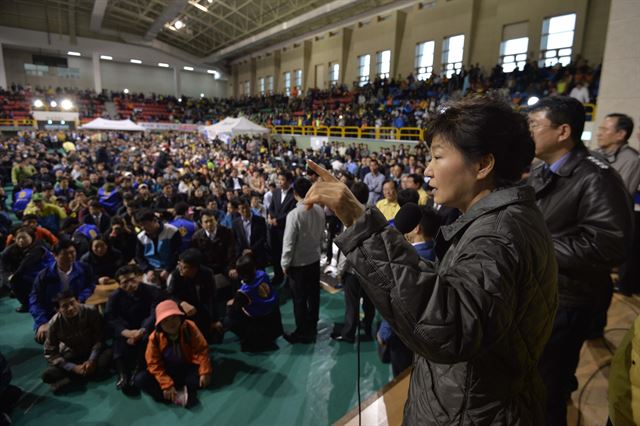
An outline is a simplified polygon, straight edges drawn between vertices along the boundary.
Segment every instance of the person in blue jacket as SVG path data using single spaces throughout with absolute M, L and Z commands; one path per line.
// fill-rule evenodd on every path
M 99 203 L 107 212 L 111 216 L 117 215 L 118 210 L 122 204 L 122 197 L 120 193 L 114 183 L 114 176 L 107 176 L 107 183 L 100 187 L 97 194 Z
M 22 217 L 23 213 L 27 206 L 30 202 L 34 193 L 33 188 L 33 184 L 29 181 L 25 181 L 20 191 L 14 192 L 13 196 L 13 200 L 12 209 L 14 213 L 19 219 Z
M 243 283 L 234 298 L 227 303 L 227 317 L 225 321 L 225 328 L 234 332 L 241 340 L 241 347 L 243 351 L 255 352 L 276 349 L 274 342 L 283 332 L 277 292 L 272 286 L 268 276 L 263 270 L 257 270 L 252 255 L 243 255 L 236 261 L 236 269 Z
M 177 228 L 182 238 L 182 242 L 179 250 L 180 254 L 189 248 L 191 239 L 197 228 L 196 223 L 188 217 L 189 204 L 185 202 L 180 202 L 175 205 L 174 210 L 175 216 L 169 223 Z
M 91 296 L 95 288 L 95 282 L 94 275 L 89 265 L 76 260 L 76 249 L 71 240 L 61 239 L 53 249 L 53 254 L 56 261 L 43 270 L 36 276 L 29 299 L 29 311 L 34 319 L 35 340 L 39 343 L 44 343 L 48 329 L 48 323 L 55 313 L 55 299 L 57 294 L 65 290 L 70 290 L 82 304 Z

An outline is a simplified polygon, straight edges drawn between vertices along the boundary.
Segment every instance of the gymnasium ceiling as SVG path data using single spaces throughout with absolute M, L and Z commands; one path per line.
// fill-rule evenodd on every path
M 0 0 L 0 25 L 49 33 L 143 44 L 158 41 L 199 58 L 204 62 L 226 62 L 276 43 L 282 42 L 342 21 L 356 15 L 382 7 L 413 3 L 412 1 L 376 0 L 335 0 L 331 1 L 313 0 Z M 177 19 L 185 25 L 179 29 L 175 27 Z

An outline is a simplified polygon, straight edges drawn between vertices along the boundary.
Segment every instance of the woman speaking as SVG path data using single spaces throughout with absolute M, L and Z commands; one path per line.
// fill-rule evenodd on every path
M 442 228 L 436 239 L 437 263 L 424 262 L 399 232 L 392 228 L 378 210 L 362 206 L 344 185 L 314 162 L 308 164 L 323 180 L 314 185 L 305 198 L 305 204 L 321 203 L 334 211 L 347 228 L 336 241 L 354 267 L 366 292 L 380 312 L 415 355 L 409 393 L 404 412 L 404 425 L 544 425 L 544 387 L 537 370 L 538 359 L 550 334 L 557 303 L 557 267 L 551 240 L 543 218 L 536 205 L 533 188 L 518 185 L 523 172 L 533 159 L 534 147 L 525 118 L 500 101 L 483 98 L 452 104 L 432 121 L 427 132 L 432 158 L 427 170 L 435 203 L 457 208 L 464 214 L 455 222 Z

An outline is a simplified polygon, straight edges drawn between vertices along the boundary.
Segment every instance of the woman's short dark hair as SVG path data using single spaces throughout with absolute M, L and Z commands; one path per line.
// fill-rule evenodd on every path
M 368 200 L 369 192 L 368 186 L 362 182 L 356 182 L 352 184 L 350 189 L 358 201 L 363 204 L 366 204 Z
M 535 148 L 526 118 L 521 114 L 513 110 L 508 104 L 501 100 L 488 97 L 481 97 L 450 104 L 444 111 L 437 115 L 427 128 L 427 142 L 430 146 L 434 137 L 439 136 L 459 150 L 468 161 L 476 162 L 486 155 L 492 154 L 495 160 L 494 170 L 495 184 L 498 186 L 519 181 L 523 172 L 533 159 Z
M 247 255 L 243 255 L 237 260 L 236 265 L 236 269 L 240 277 L 243 281 L 248 282 L 252 281 L 255 277 L 256 271 L 256 266 L 252 255 L 248 254 Z

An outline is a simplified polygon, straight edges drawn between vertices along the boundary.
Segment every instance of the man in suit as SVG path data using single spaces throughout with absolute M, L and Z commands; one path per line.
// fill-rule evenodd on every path
M 274 269 L 274 275 L 273 282 L 276 287 L 283 281 L 284 277 L 280 262 L 282 254 L 282 248 L 287 214 L 296 207 L 296 203 L 292 187 L 293 177 L 291 172 L 281 170 L 277 176 L 279 188 L 275 190 L 268 211 L 268 216 L 269 232 L 271 251 L 271 259 Z
M 242 178 L 238 177 L 238 173 L 237 169 L 233 168 L 230 174 L 225 183 L 227 191 L 235 191 L 240 192 L 244 183 Z
M 239 208 L 240 216 L 233 220 L 233 230 L 235 238 L 236 259 L 243 255 L 246 250 L 250 250 L 257 268 L 262 269 L 267 265 L 267 226 L 264 218 L 253 214 L 251 208 L 249 199 L 244 198 L 239 199 Z
M 111 218 L 108 213 L 105 212 L 103 208 L 97 200 L 92 200 L 89 205 L 88 210 L 88 215 L 83 223 L 95 225 L 99 230 L 101 234 L 105 233 L 110 229 L 111 223 Z

